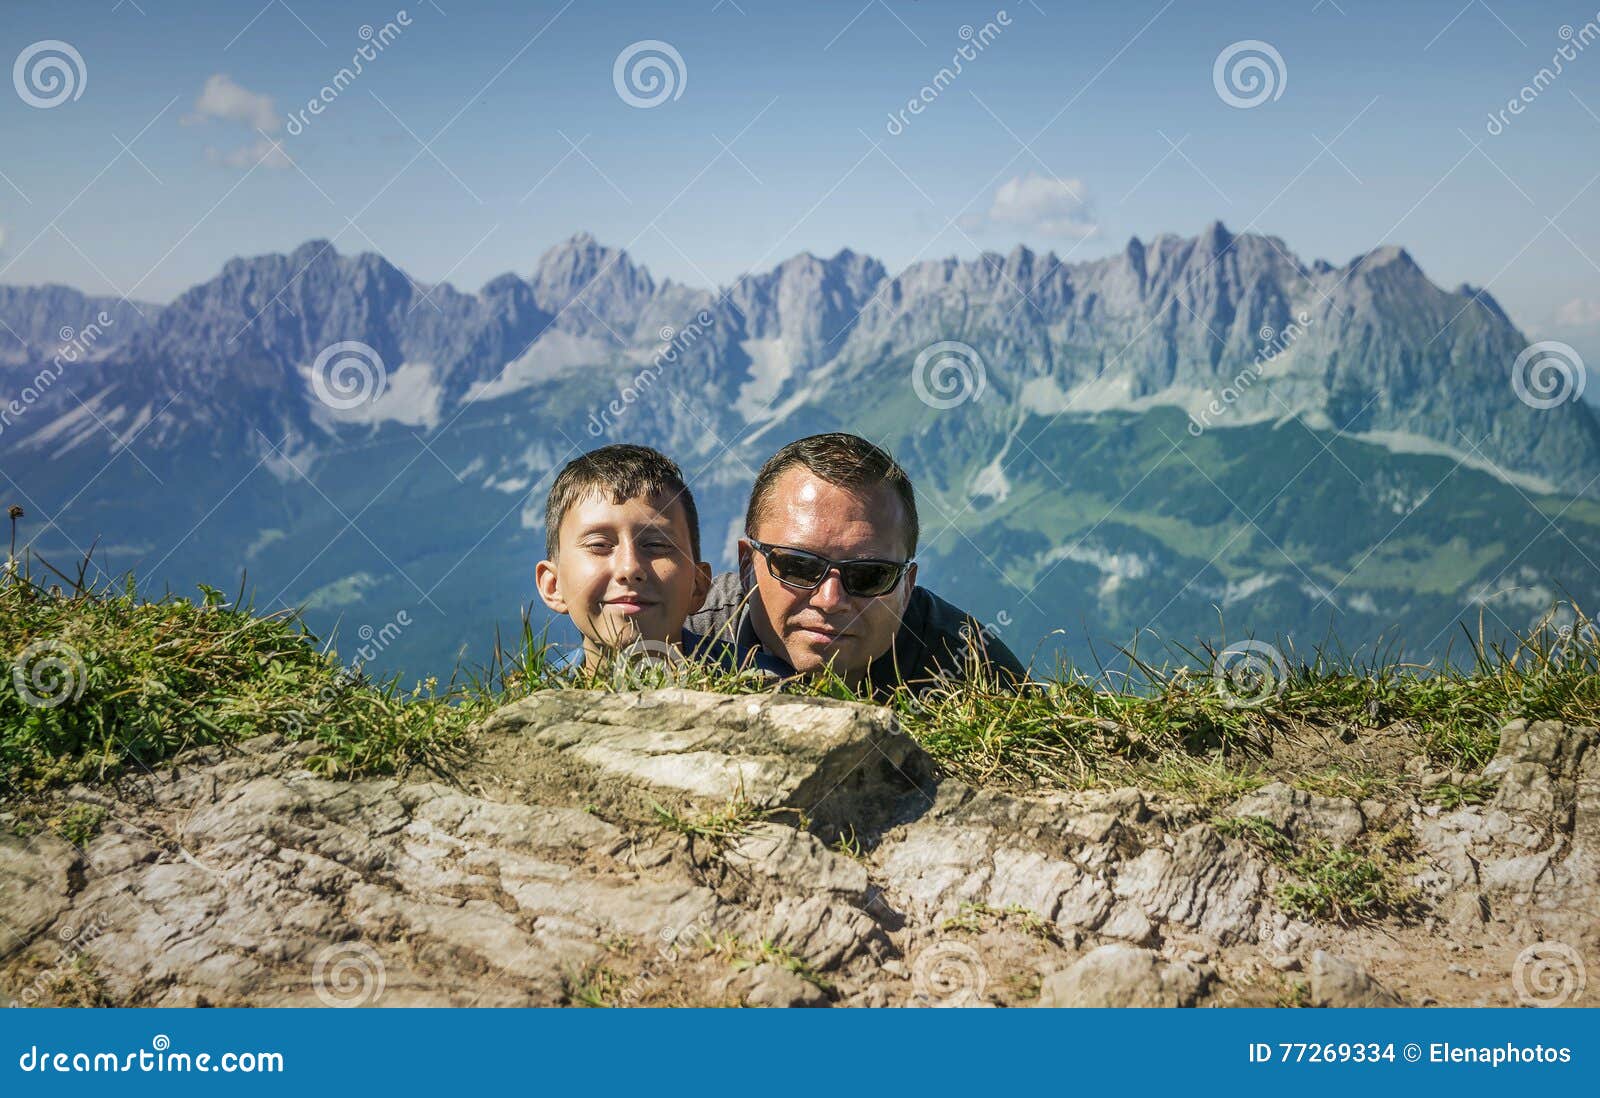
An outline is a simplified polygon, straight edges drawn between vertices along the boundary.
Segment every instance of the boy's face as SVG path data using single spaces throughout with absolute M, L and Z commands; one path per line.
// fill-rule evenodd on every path
M 593 492 L 571 507 L 561 521 L 557 560 L 538 563 L 535 580 L 542 599 L 553 611 L 568 615 L 585 639 L 590 657 L 597 657 L 603 648 L 620 648 L 642 639 L 678 644 L 686 616 L 702 607 L 712 579 L 710 564 L 694 561 L 686 513 L 679 500 L 665 493 L 613 503 L 605 492 Z

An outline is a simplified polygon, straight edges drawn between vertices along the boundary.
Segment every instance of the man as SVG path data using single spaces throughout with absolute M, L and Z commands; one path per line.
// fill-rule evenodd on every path
M 785 446 L 764 465 L 753 486 L 745 520 L 745 536 L 738 541 L 739 571 L 715 578 L 702 610 L 688 618 L 688 629 L 732 640 L 742 661 L 809 676 L 830 665 L 853 688 L 865 687 L 880 698 L 902 683 L 921 688 L 941 678 L 960 678 L 974 667 L 1008 687 L 1026 681 L 1026 672 L 1012 652 L 963 611 L 916 585 L 919 526 L 912 484 L 902 468 L 881 448 L 852 434 L 831 433 L 807 437 Z

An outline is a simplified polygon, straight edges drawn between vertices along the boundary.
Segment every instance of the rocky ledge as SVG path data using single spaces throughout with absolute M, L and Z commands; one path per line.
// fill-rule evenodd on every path
M 1024 1005 L 1071 1006 L 1584 1004 L 1585 964 L 1600 944 L 1600 733 L 1553 722 L 1508 724 L 1489 774 L 1499 782 L 1491 802 L 1457 807 L 1344 800 L 1270 784 L 1219 810 L 1132 788 L 1025 797 L 945 780 L 886 709 L 777 695 L 736 697 L 663 690 L 631 694 L 548 691 L 503 708 L 475 732 L 468 763 L 437 781 L 325 781 L 304 768 L 311 747 L 271 736 L 190 752 L 154 774 L 69 794 L 94 812 L 99 828 L 77 845 L 53 834 L 0 836 L 0 993 L 14 1002 L 134 1005 Z M 1373 922 L 1298 917 L 1284 908 L 1278 841 L 1336 851 L 1396 827 L 1412 836 L 1405 912 Z

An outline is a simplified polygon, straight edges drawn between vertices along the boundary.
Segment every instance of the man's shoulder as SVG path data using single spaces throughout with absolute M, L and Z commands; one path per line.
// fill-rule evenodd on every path
M 1027 678 L 1026 671 L 1011 650 L 988 628 L 954 604 L 926 588 L 918 586 L 911 592 L 896 649 L 910 649 L 909 668 L 902 662 L 901 669 L 908 677 L 959 676 L 974 661 L 984 664 L 992 672 L 1001 672 L 1018 682 Z
M 689 615 L 685 622 L 685 628 L 699 634 L 709 636 L 721 633 L 734 619 L 744 600 L 744 589 L 737 572 L 726 572 L 715 577 L 702 607 Z

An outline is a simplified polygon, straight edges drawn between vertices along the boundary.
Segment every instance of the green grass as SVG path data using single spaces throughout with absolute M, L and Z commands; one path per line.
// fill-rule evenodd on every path
M 545 639 L 526 624 L 511 648 L 498 643 L 488 666 L 461 669 L 449 684 L 373 681 L 322 649 L 295 613 L 262 614 L 207 587 L 199 599 L 142 597 L 133 586 L 94 589 L 69 577 L 65 593 L 53 593 L 24 574 L 0 578 L 0 795 L 19 801 L 77 782 L 142 771 L 188 747 L 234 741 L 269 731 L 317 745 L 310 764 L 326 775 L 403 774 L 417 768 L 441 770 L 460 752 L 470 725 L 499 705 L 537 690 L 671 685 L 733 693 L 772 688 L 728 672 L 692 666 L 619 675 L 612 669 L 563 677 L 551 668 Z M 1482 801 L 1490 790 L 1475 776 L 1496 752 L 1499 727 L 1514 717 L 1600 722 L 1600 634 L 1580 614 L 1574 628 L 1558 632 L 1550 619 L 1508 648 L 1473 644 L 1471 668 L 1409 664 L 1399 659 L 1353 662 L 1325 649 L 1306 657 L 1283 644 L 1281 682 L 1251 705 L 1235 699 L 1259 683 L 1233 683 L 1212 671 L 1216 653 L 1209 649 L 1128 655 L 1140 674 L 1113 683 L 1060 666 L 1037 691 L 1011 694 L 978 674 L 917 698 L 906 690 L 889 700 L 907 729 L 950 774 L 975 783 L 1028 789 L 1139 785 L 1215 805 L 1278 777 L 1327 795 L 1384 795 L 1415 786 L 1415 779 L 1313 754 L 1291 763 L 1292 746 L 1309 731 L 1383 729 L 1406 732 L 1438 769 L 1460 771 L 1464 780 L 1426 794 L 1445 806 Z M 726 838 L 749 811 L 695 820 L 662 808 L 662 823 L 692 835 Z M 805 696 L 855 698 L 835 676 L 784 687 Z
M 1286 875 L 1274 888 L 1274 899 L 1288 913 L 1305 919 L 1332 920 L 1348 926 L 1406 912 L 1415 900 L 1412 888 L 1405 883 L 1405 876 L 1415 867 L 1410 863 L 1411 837 L 1404 829 L 1362 836 L 1357 846 L 1340 845 L 1315 835 L 1294 842 L 1267 820 L 1257 817 L 1218 817 L 1212 823 L 1224 835 L 1248 841 L 1264 852 Z
M 22 575 L 0 582 L 0 797 L 26 797 L 54 787 L 142 771 L 188 747 L 234 741 L 270 731 L 318 745 L 309 765 L 330 776 L 364 773 L 397 773 L 443 762 L 487 700 L 439 690 L 431 682 L 403 691 L 397 681 L 372 682 L 321 650 L 294 614 L 255 614 L 248 605 L 229 604 L 220 591 L 204 588 L 201 599 L 141 598 L 131 581 L 123 589 L 93 589 L 80 582 L 57 594 Z

